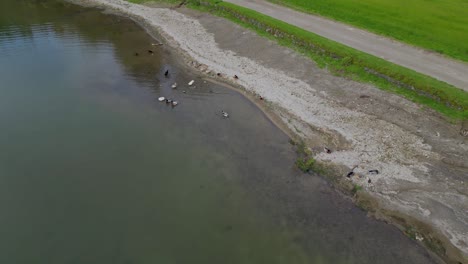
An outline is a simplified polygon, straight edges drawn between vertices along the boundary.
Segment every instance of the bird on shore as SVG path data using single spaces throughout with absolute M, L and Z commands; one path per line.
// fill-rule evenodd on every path
M 152 55 L 153 55 L 154 52 L 152 50 L 148 50 L 148 53 Z
M 172 107 L 174 107 L 178 105 L 178 101 L 172 101 Z
M 221 112 L 223 118 L 229 118 L 229 114 L 223 110 Z
M 169 70 L 166 70 L 164 74 L 167 78 L 169 74 Z
M 468 137 L 468 128 L 462 128 L 460 131 L 460 135 L 465 136 L 463 137 Z
M 236 75 L 234 75 L 234 79 L 238 79 L 240 78 Z
M 351 171 L 345 176 L 349 178 L 355 174 L 354 172 L 354 168 L 355 170 L 358 166 L 357 165 L 355 166 L 351 169 Z
M 369 177 L 368 181 L 369 185 L 371 183 L 371 179 Z
M 324 146 L 324 150 L 327 154 L 331 154 L 332 152 L 329 148 L 325 147 Z

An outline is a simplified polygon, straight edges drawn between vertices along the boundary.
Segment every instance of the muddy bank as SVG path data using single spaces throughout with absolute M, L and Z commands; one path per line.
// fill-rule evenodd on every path
M 275 120 L 292 135 L 304 139 L 311 148 L 316 158 L 323 166 L 333 168 L 331 175 L 335 182 L 343 186 L 360 186 L 358 201 L 377 216 L 393 222 L 399 219 L 401 227 L 408 230 L 408 234 L 424 242 L 430 240 L 436 252 L 458 262 L 466 263 L 468 252 L 468 176 L 467 138 L 460 133 L 462 124 L 452 124 L 437 114 L 394 95 L 388 94 L 371 86 L 333 76 L 325 70 L 317 68 L 314 63 L 290 50 L 279 46 L 225 20 L 205 14 L 186 9 L 170 10 L 137 5 L 118 0 L 91 0 L 77 2 L 109 6 L 114 10 L 131 16 L 147 26 L 155 27 L 170 45 L 179 48 L 189 64 L 209 76 L 232 84 L 249 92 L 251 98 L 265 110 L 274 114 Z M 349 178 L 345 176 L 353 167 L 355 173 Z M 332 149 L 332 153 L 323 152 L 324 147 Z M 370 174 L 368 170 L 378 170 L 379 174 Z

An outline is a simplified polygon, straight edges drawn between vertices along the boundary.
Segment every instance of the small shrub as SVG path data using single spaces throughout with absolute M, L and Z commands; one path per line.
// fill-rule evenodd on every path
M 416 240 L 416 232 L 412 227 L 408 227 L 404 232 L 408 237 L 414 240 Z
M 309 157 L 303 158 L 299 157 L 296 161 L 296 165 L 300 170 L 304 172 L 308 172 L 313 169 L 314 163 L 315 165 L 315 161 L 314 159 Z
M 353 187 L 353 189 L 351 191 L 353 195 L 357 193 L 358 191 L 362 190 L 362 186 L 355 184 Z
M 304 142 L 305 141 L 300 141 L 296 143 L 296 153 L 301 156 L 307 156 L 311 155 L 311 151 L 308 148 Z

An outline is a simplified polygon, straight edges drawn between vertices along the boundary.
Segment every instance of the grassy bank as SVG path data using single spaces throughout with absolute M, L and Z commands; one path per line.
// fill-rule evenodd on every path
M 269 1 L 287 6 L 301 11 L 329 17 L 373 32 L 391 37 L 410 44 L 432 50 L 463 61 L 468 61 L 468 2 L 464 0 L 434 0 L 430 1 L 422 0 L 362 0 L 358 1 L 350 0 L 269 0 Z
M 210 12 L 216 15 L 224 17 L 253 30 L 261 35 L 275 40 L 282 45 L 292 48 L 314 60 L 321 67 L 325 67 L 334 74 L 342 76 L 359 81 L 371 83 L 384 90 L 395 93 L 415 102 L 433 109 L 452 119 L 468 119 L 468 93 L 435 79 L 386 61 L 371 55 L 358 51 L 283 22 L 261 14 L 257 12 L 228 3 L 212 0 L 187 0 L 188 7 Z M 131 2 L 149 2 L 145 0 L 131 0 Z

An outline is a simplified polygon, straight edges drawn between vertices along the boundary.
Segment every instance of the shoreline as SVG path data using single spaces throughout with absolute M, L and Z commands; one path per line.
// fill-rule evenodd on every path
M 440 234 L 449 222 L 443 222 L 442 225 L 428 224 L 420 219 L 432 214 L 430 206 L 423 204 L 406 204 L 406 208 L 402 207 L 407 201 L 398 196 L 398 188 L 405 188 L 408 183 L 414 188 L 420 183 L 431 183 L 425 179 L 431 172 L 429 162 L 440 160 L 442 155 L 434 151 L 423 138 L 383 119 L 350 109 L 330 95 L 297 78 L 286 75 L 282 72 L 240 58 L 238 68 L 225 65 L 232 61 L 205 57 L 202 52 L 206 48 L 204 43 L 187 42 L 182 44 L 173 36 L 183 38 L 180 34 L 163 28 L 148 16 L 154 8 L 136 5 L 118 0 L 67 0 L 70 2 L 87 6 L 107 7 L 117 14 L 130 17 L 143 27 L 153 38 L 160 39 L 168 45 L 176 49 L 186 68 L 194 69 L 210 80 L 241 92 L 246 98 L 259 107 L 271 121 L 290 137 L 305 139 L 307 145 L 312 147 L 315 158 L 323 165 L 331 168 L 331 179 L 338 189 L 345 190 L 351 186 L 358 185 L 363 188 L 354 199 L 358 205 L 366 209 L 377 218 L 392 223 L 403 230 L 411 226 L 415 226 L 414 236 L 423 236 L 425 242 L 432 239 L 442 245 L 445 252 L 435 252 L 446 255 L 447 259 L 464 263 L 468 255 L 468 244 L 463 248 L 463 242 L 467 244 L 463 223 L 448 233 Z M 198 21 L 177 11 L 166 9 L 173 20 L 173 30 L 187 27 L 194 31 L 202 29 L 203 25 L 192 25 Z M 383 170 L 379 177 L 374 177 L 372 186 L 366 184 L 368 177 L 365 172 L 376 162 L 382 167 L 389 166 L 398 173 L 394 175 Z M 376 132 L 372 140 L 368 140 L 365 133 L 356 128 L 363 125 L 372 126 L 374 122 L 391 128 L 382 131 L 375 128 Z M 349 180 L 344 176 L 347 168 L 351 168 L 357 164 L 356 176 Z M 378 140 L 384 137 L 399 137 L 405 138 L 396 143 Z M 420 107 L 407 102 L 409 109 L 403 110 L 420 114 Z M 322 146 L 333 146 L 334 154 L 328 155 L 321 152 Z M 224 68 L 226 78 L 217 77 L 215 69 Z M 222 49 L 228 58 L 242 56 Z M 372 151 L 378 153 L 361 158 L 360 153 Z M 140 11 L 148 9 L 148 13 L 139 13 L 134 10 L 124 9 L 133 6 Z M 462 203 L 454 210 L 460 210 L 463 218 L 464 203 Z M 230 76 L 238 73 L 241 79 L 234 81 Z M 332 123 L 344 122 L 348 126 L 336 126 Z M 273 91 L 265 88 L 273 86 L 282 88 Z M 466 183 L 462 183 L 462 194 L 466 191 Z M 258 95 L 263 96 L 266 100 L 258 102 Z M 357 122 L 353 119 L 365 119 L 365 122 Z M 409 153 L 393 153 L 402 152 L 409 147 Z M 380 147 L 388 145 L 386 149 L 381 152 Z M 308 97 L 317 99 L 305 100 L 304 94 Z M 391 100 L 399 100 L 394 96 L 389 96 Z M 319 107 L 306 107 L 312 103 Z M 467 199 L 465 195 L 454 199 Z M 254 73 L 249 74 L 249 69 L 255 69 Z M 341 113 L 338 119 L 331 117 Z M 415 210 L 419 210 L 410 216 L 411 211 Z M 324 114 L 319 111 L 333 111 Z M 190 49 L 191 45 L 198 46 L 194 49 Z M 208 39 L 208 45 L 214 44 Z M 428 230 L 423 224 L 434 230 Z M 355 130 L 347 133 L 346 129 Z M 353 81 L 341 79 L 348 83 Z M 399 224 L 397 218 L 403 219 Z M 465 161 L 462 155 L 461 164 Z M 248 75 L 256 75 L 257 79 Z M 269 77 L 272 81 L 264 80 Z M 287 108 L 290 103 L 293 107 Z M 431 113 L 427 111 L 422 114 Z M 462 145 L 460 151 L 464 150 Z

